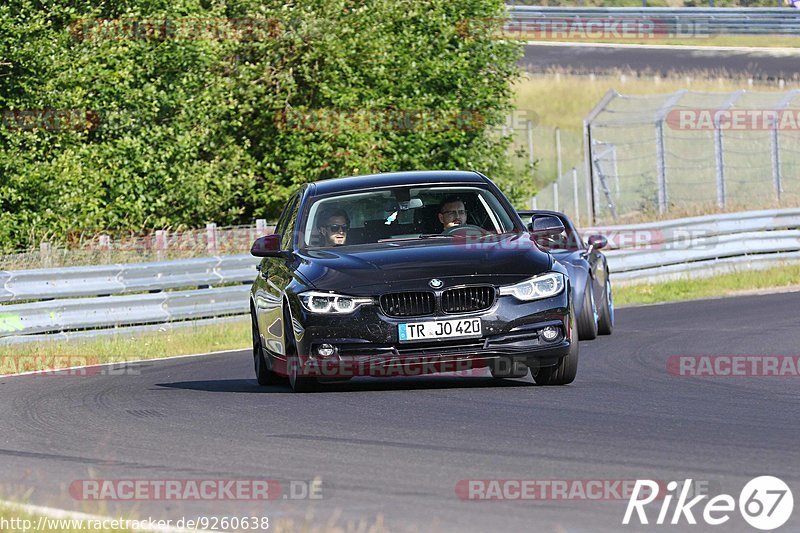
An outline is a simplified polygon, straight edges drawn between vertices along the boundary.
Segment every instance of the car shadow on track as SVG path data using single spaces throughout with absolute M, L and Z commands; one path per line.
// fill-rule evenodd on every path
M 494 388 L 505 387 L 527 387 L 534 386 L 530 377 L 522 379 L 496 379 L 491 377 L 431 376 L 424 377 L 358 378 L 345 382 L 329 383 L 320 384 L 315 392 L 327 393 L 346 392 L 436 389 Z M 208 392 L 293 394 L 287 382 L 285 386 L 261 386 L 253 379 L 227 379 L 223 380 L 209 380 L 187 381 L 155 384 L 158 387 L 204 391 Z

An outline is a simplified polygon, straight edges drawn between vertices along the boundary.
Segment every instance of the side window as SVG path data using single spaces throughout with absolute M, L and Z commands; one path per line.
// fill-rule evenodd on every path
M 287 205 L 287 218 L 283 221 L 284 225 L 283 231 L 281 233 L 281 250 L 290 250 L 293 246 L 293 239 L 296 228 L 297 216 L 300 204 L 299 199 L 300 195 L 296 194 L 289 202 Z
M 291 218 L 296 212 L 296 204 L 297 204 L 299 195 L 295 195 L 287 202 L 286 206 L 280 216 L 274 233 L 282 235 L 282 242 L 281 249 L 287 249 L 283 246 L 286 241 L 287 231 Z M 288 242 L 291 243 L 291 238 Z

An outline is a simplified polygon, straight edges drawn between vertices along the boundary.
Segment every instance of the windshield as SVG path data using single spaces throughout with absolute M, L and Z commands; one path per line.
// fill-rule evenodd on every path
M 428 239 L 435 240 L 452 238 L 458 235 L 485 236 L 511 232 L 514 227 L 512 220 L 498 199 L 490 190 L 479 187 L 457 186 L 427 186 L 396 187 L 371 191 L 326 196 L 313 199 L 301 230 L 301 247 L 324 247 L 375 244 Z

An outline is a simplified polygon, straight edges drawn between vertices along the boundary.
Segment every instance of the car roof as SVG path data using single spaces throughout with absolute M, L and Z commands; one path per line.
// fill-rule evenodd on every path
M 314 195 L 321 195 L 370 188 L 403 185 L 418 185 L 444 183 L 479 183 L 484 184 L 488 182 L 486 178 L 477 172 L 471 171 L 405 171 L 348 177 L 317 181 L 311 185 Z

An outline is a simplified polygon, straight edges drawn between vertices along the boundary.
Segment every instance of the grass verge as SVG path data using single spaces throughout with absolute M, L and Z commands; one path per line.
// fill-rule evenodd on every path
M 241 320 L 212 325 L 192 326 L 166 331 L 131 335 L 113 335 L 103 338 L 80 340 L 32 343 L 0 346 L 0 375 L 29 371 L 50 370 L 72 366 L 79 366 L 147 359 L 154 359 L 225 350 L 249 348 L 251 342 L 250 319 L 246 317 Z
M 739 295 L 762 292 L 779 292 L 791 288 L 800 289 L 800 264 L 759 271 L 744 271 L 707 278 L 679 280 L 656 284 L 636 285 L 614 288 L 614 301 L 617 306 L 661 303 L 666 302 Z

